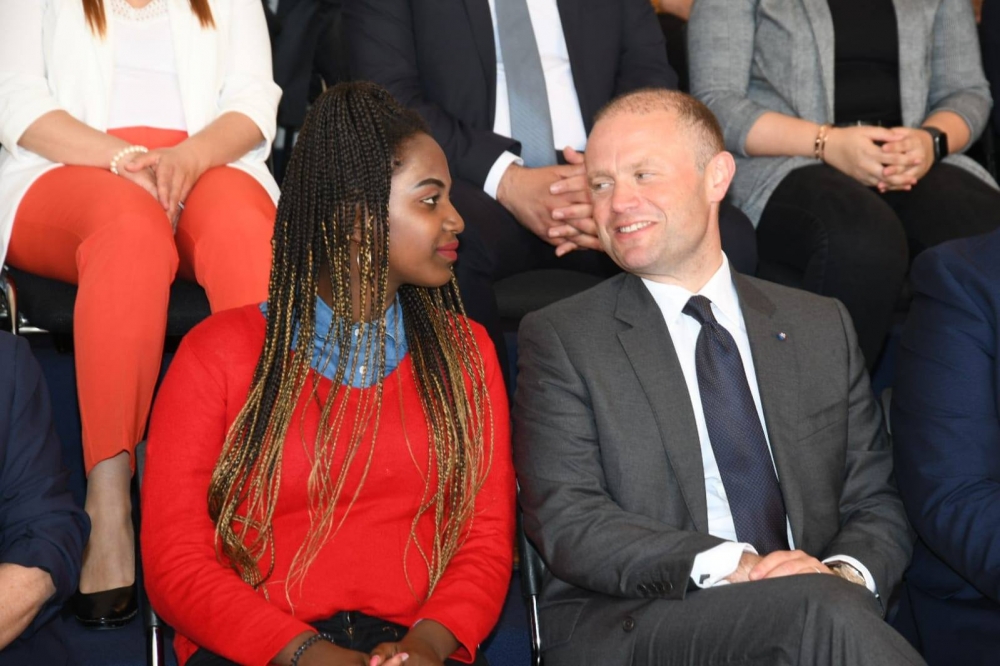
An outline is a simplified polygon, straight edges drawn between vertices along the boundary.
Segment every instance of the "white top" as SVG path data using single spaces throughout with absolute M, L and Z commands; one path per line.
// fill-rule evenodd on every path
M 108 130 L 115 68 L 115 48 L 118 38 L 117 21 L 107 20 L 108 33 L 102 40 L 89 29 L 80 0 L 0 0 L 0 225 L 0 260 L 5 254 L 17 206 L 34 180 L 58 165 L 17 145 L 26 129 L 42 115 L 60 109 L 99 131 Z M 275 134 L 277 108 L 282 90 L 273 82 L 270 46 L 261 0 L 213 0 L 211 7 L 216 28 L 204 28 L 191 10 L 189 0 L 166 0 L 184 117 L 188 133 L 195 134 L 225 112 L 238 112 L 253 120 L 263 135 L 263 141 L 230 166 L 248 172 L 276 202 L 279 190 L 265 163 Z
M 697 340 L 702 327 L 695 318 L 683 313 L 683 308 L 694 294 L 683 287 L 642 279 L 661 311 L 682 370 L 696 421 L 704 470 L 709 534 L 733 543 L 722 544 L 700 554 L 696 557 L 691 576 L 697 586 L 706 587 L 722 583 L 724 578 L 734 572 L 744 551 L 756 552 L 750 544 L 738 543 L 732 515 L 719 469 L 709 437 L 698 385 L 695 353 Z M 712 277 L 697 293 L 709 299 L 716 319 L 733 337 L 737 345 L 759 420 L 770 452 L 770 443 L 763 411 L 747 330 L 727 258 L 723 253 L 720 267 Z M 827 558 L 824 562 L 844 561 L 862 572 L 869 590 L 875 592 L 874 580 L 864 566 L 851 556 L 837 555 Z M 792 533 L 786 517 L 787 535 L 790 548 L 795 548 Z
M 110 18 L 113 22 L 116 39 L 114 50 L 114 72 L 109 111 L 108 129 L 140 126 L 176 130 L 187 130 L 182 103 L 170 23 L 165 0 L 154 0 L 141 9 L 135 9 L 124 0 L 110 0 Z
M 562 29 L 557 0 L 527 0 L 529 14 L 542 65 L 553 129 L 554 149 L 560 151 L 567 145 L 582 151 L 586 145 L 587 135 L 575 86 L 564 33 Z M 495 120 L 493 131 L 499 135 L 511 137 L 510 112 L 505 70 L 500 44 L 495 5 L 497 0 L 488 0 L 492 17 L 497 67 Z M 508 166 L 513 162 L 522 163 L 519 156 L 506 150 L 493 165 L 484 183 L 484 190 L 495 198 L 500 179 Z

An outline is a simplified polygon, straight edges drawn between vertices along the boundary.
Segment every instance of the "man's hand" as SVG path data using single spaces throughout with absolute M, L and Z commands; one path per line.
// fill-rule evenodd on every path
M 877 187 L 884 181 L 883 171 L 888 166 L 906 165 L 907 157 L 895 153 L 883 151 L 879 144 L 892 142 L 905 138 L 902 133 L 882 127 L 860 126 L 859 127 L 831 128 L 827 136 L 824 157 L 825 162 L 866 186 Z
M 549 228 L 548 235 L 550 239 L 558 239 L 562 242 L 556 247 L 556 256 L 562 256 L 576 249 L 590 249 L 603 251 L 599 238 L 596 224 L 592 216 L 593 209 L 590 194 L 589 184 L 585 175 L 564 179 L 553 184 L 549 190 L 554 194 L 583 191 L 587 198 L 586 203 L 580 203 L 552 210 L 552 218 L 566 223 Z M 568 146 L 562 151 L 568 164 L 577 165 L 584 165 L 584 155 Z
M 749 581 L 749 573 L 763 558 L 755 553 L 749 552 L 744 552 L 735 571 L 724 579 L 730 583 L 741 583 Z
M 883 154 L 882 161 L 885 166 L 882 172 L 882 181 L 878 186 L 879 192 L 894 191 L 909 191 L 927 172 L 933 164 L 934 149 L 932 136 L 922 128 L 898 127 L 892 130 L 901 138 L 885 143 L 881 148 Z
M 749 580 L 753 581 L 792 575 L 807 574 L 834 574 L 827 566 L 814 557 L 800 550 L 791 551 L 775 551 L 760 559 L 749 573 Z
M 579 163 L 535 168 L 528 168 L 513 164 L 508 167 L 500 181 L 497 191 L 497 200 L 524 226 L 544 241 L 558 248 L 569 243 L 577 244 L 570 237 L 580 235 L 580 231 L 566 231 L 564 236 L 549 237 L 549 230 L 558 227 L 564 228 L 581 219 L 584 226 L 588 220 L 592 226 L 590 199 L 582 159 L 578 159 Z M 553 218 L 553 212 L 561 208 L 561 219 Z M 574 249 L 567 246 L 561 253 Z

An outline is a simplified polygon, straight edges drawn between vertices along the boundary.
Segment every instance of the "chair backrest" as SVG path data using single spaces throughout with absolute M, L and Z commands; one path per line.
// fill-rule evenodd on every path
M 521 509 L 518 505 L 517 512 L 517 536 L 520 559 L 520 577 L 522 596 L 526 605 L 528 614 L 533 666 L 542 666 L 542 649 L 539 618 L 538 601 L 541 592 L 546 566 L 540 555 L 523 530 Z

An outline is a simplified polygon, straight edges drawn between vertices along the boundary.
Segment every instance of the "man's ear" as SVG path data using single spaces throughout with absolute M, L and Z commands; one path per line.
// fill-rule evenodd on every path
M 735 162 L 733 156 L 728 151 L 722 151 L 711 158 L 705 169 L 705 184 L 707 197 L 710 203 L 721 203 L 727 193 L 735 173 Z

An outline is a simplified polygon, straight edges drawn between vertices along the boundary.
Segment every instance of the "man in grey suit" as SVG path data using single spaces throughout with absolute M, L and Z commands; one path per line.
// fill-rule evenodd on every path
M 757 664 L 920 664 L 920 656 L 881 619 L 883 604 L 900 579 L 911 552 L 911 535 L 892 477 L 892 457 L 849 317 L 839 302 L 732 273 L 719 242 L 718 209 L 736 170 L 716 120 L 702 104 L 679 92 L 646 90 L 620 97 L 600 113 L 589 140 L 586 164 L 601 244 L 625 272 L 591 290 L 527 316 L 521 323 L 514 437 L 525 529 L 549 567 L 541 599 L 542 641 L 546 664 L 752 663 Z

